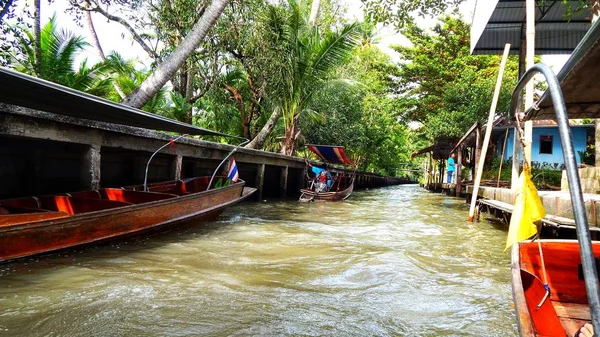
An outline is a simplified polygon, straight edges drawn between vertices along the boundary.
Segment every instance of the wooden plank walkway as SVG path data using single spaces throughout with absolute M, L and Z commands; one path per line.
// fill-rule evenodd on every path
M 505 213 L 499 218 L 503 218 L 508 223 L 509 221 L 509 215 L 512 214 L 513 208 L 514 206 L 508 203 L 503 202 L 495 200 L 487 199 L 478 199 L 477 202 L 480 210 L 484 209 L 488 212 L 498 217 L 498 212 Z M 575 223 L 573 219 L 547 214 L 545 218 L 541 222 L 546 226 L 552 227 L 554 228 L 575 229 Z M 590 230 L 600 232 L 600 228 L 594 227 L 590 227 Z

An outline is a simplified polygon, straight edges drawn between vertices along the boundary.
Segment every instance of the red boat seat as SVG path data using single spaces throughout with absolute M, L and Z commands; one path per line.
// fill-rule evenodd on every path
M 39 208 L 41 207 L 40 203 L 37 197 L 24 197 L 26 198 L 21 198 L 4 200 L 0 201 L 0 205 L 4 206 L 8 206 L 24 208 L 33 208 L 31 209 Z
M 39 199 L 43 209 L 63 212 L 71 215 L 115 208 L 131 205 L 131 203 L 118 201 L 94 199 L 74 198 L 66 196 L 41 196 Z
M 111 188 L 107 188 L 100 191 L 102 198 L 108 200 L 128 202 L 128 203 L 137 204 L 161 200 L 177 197 L 177 194 L 172 194 L 152 192 L 133 191 L 118 189 Z
M 163 183 L 153 184 L 148 186 L 149 192 L 155 192 L 171 194 L 180 195 L 188 194 L 188 192 L 184 182 L 181 180 L 172 181 Z

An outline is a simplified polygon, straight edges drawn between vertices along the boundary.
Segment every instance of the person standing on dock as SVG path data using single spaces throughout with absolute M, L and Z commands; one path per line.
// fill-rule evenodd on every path
M 453 153 L 451 153 L 448 159 L 447 164 L 447 183 L 450 184 L 452 183 L 452 179 L 455 169 L 455 164 L 454 160 L 455 154 Z

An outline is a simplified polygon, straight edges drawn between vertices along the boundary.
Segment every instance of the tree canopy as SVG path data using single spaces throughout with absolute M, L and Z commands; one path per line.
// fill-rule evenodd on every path
M 408 25 L 404 34 L 411 41 L 411 46 L 396 46 L 392 47 L 400 54 L 401 60 L 396 91 L 399 117 L 405 122 L 418 122 L 422 124 L 421 133 L 430 139 L 441 137 L 449 138 L 460 137 L 475 121 L 484 122 L 488 114 L 501 58 L 496 55 L 471 55 L 469 48 L 469 25 L 458 17 L 447 15 L 430 31 L 424 30 L 413 24 Z M 518 71 L 518 60 L 511 55 L 506 67 L 497 111 L 507 112 L 510 104 L 510 96 L 516 83 Z
M 309 143 L 342 145 L 353 160 L 360 159 L 361 169 L 395 175 L 400 166 L 406 164 L 410 153 L 437 137 L 460 137 L 475 121 L 483 121 L 487 115 L 500 60 L 500 56 L 472 56 L 469 52 L 469 25 L 457 16 L 443 15 L 431 30 L 422 29 L 411 19 L 411 15 L 438 15 L 456 7 L 462 0 L 364 1 L 368 12 L 363 22 L 356 22 L 345 17 L 346 6 L 338 0 L 324 0 L 320 2 L 318 19 L 312 24 L 309 19 L 310 5 L 292 0 L 280 3 L 263 0 L 229 1 L 150 0 L 69 0 L 70 8 L 66 11 L 77 22 L 90 28 L 93 42 L 60 29 L 60 22 L 53 20 L 41 29 L 39 38 L 32 29 L 39 14 L 31 13 L 17 18 L 14 14 L 15 2 L 6 2 L 3 30 L 6 34 L 0 39 L 0 60 L 4 65 L 118 102 L 135 94 L 142 84 L 159 72 L 168 85 L 156 84 L 141 109 L 174 119 L 250 139 L 254 148 L 293 154 L 296 147 Z M 105 53 L 96 36 L 90 13 L 100 14 L 113 24 L 123 26 L 154 62 L 145 67 L 135 60 L 123 59 L 117 50 Z M 378 45 L 378 24 L 381 20 L 401 27 L 410 44 L 394 46 L 395 54 L 383 51 Z M 516 80 L 517 62 L 512 57 L 508 64 L 498 110 L 507 111 L 509 96 Z M 208 15 L 200 34 L 205 37 L 196 40 L 165 74 L 161 68 Z M 103 60 L 97 64 L 75 63 L 73 57 L 84 49 L 93 47 Z M 207 14 L 211 6 L 218 3 L 223 13 Z

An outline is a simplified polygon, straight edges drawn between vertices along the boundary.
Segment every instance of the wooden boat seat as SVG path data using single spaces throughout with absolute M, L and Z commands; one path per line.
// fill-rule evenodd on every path
M 4 207 L 0 207 L 4 212 L 11 212 L 7 214 L 0 214 L 0 227 L 23 224 L 33 223 L 37 221 L 48 220 L 67 217 L 70 216 L 66 213 L 57 211 L 55 212 L 40 209 L 18 208 Z
M 568 336 L 573 336 L 579 329 L 582 326 L 587 322 L 591 322 L 591 316 L 588 304 L 575 303 L 563 302 L 553 302 L 553 305 L 558 316 Z
M 119 189 L 111 188 L 107 188 L 99 191 L 99 193 L 103 199 L 115 201 L 128 202 L 126 203 L 136 204 L 149 202 L 173 198 L 178 196 L 175 194 L 162 193 L 154 192 L 150 192 L 134 191 Z
M 38 198 L 41 204 L 41 208 L 52 211 L 58 211 L 66 213 L 70 215 L 85 213 L 107 209 L 116 208 L 131 205 L 131 203 L 119 201 L 92 199 L 76 198 L 65 196 L 43 196 Z
M 36 209 L 41 207 L 41 205 L 38 198 L 36 197 L 24 197 L 26 198 L 21 198 L 4 200 L 0 201 L 0 206 L 8 206 L 12 207 L 23 208 Z
M 153 192 L 169 194 L 176 195 L 184 195 L 189 193 L 187 189 L 184 181 L 180 180 L 171 181 L 158 183 L 148 184 L 148 192 Z M 138 186 L 126 187 L 127 190 L 142 192 L 144 192 L 143 185 L 136 185 Z
M 92 190 L 88 191 L 76 192 L 71 193 L 67 193 L 68 196 L 76 198 L 95 199 L 102 199 L 102 196 L 98 190 Z
M 205 191 L 209 182 L 209 177 L 195 177 L 197 178 L 192 178 L 186 179 L 183 181 L 185 185 L 186 189 L 189 193 L 193 193 Z M 216 183 L 216 180 L 217 182 L 219 178 L 225 178 L 223 177 L 216 176 L 213 182 L 213 188 Z

